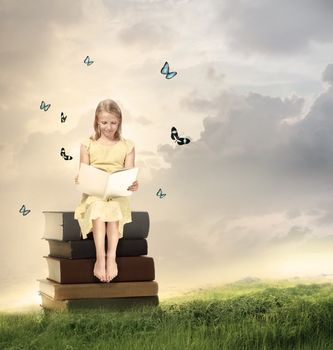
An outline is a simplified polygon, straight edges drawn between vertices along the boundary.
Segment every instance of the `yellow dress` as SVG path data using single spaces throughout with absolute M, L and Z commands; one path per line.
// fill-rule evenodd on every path
M 83 193 L 81 202 L 75 210 L 74 217 L 79 223 L 82 235 L 84 239 L 87 238 L 87 234 L 92 231 L 92 220 L 99 218 L 104 222 L 119 221 L 119 238 L 123 237 L 123 225 L 132 221 L 129 197 L 109 197 L 105 199 Z M 90 157 L 90 165 L 108 172 L 111 173 L 124 167 L 124 162 L 126 155 L 130 153 L 134 146 L 133 141 L 122 139 L 113 145 L 103 145 L 89 138 L 81 143 L 86 146 L 86 147 Z

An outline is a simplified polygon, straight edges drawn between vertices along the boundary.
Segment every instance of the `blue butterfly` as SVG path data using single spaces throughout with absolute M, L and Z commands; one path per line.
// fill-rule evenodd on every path
M 46 105 L 44 101 L 42 101 L 40 107 L 41 111 L 43 109 L 45 111 L 47 111 L 51 105 L 52 104 L 48 104 Z
M 189 138 L 183 137 L 179 137 L 177 129 L 174 127 L 172 127 L 171 130 L 171 139 L 178 143 L 178 145 L 182 145 L 190 143 L 191 140 Z
M 26 209 L 25 205 L 22 205 L 21 209 L 18 211 L 24 215 L 22 216 L 26 216 L 29 212 L 30 213 L 31 210 Z
M 86 56 L 85 60 L 84 61 L 85 65 L 86 63 L 88 67 L 89 66 L 93 63 L 95 62 L 93 61 L 91 61 L 89 56 Z
M 156 195 L 161 199 L 166 196 L 166 193 L 163 194 L 161 188 L 160 188 L 156 194 Z
M 174 77 L 176 74 L 177 76 L 177 72 L 173 71 L 175 72 L 170 72 L 169 70 L 169 66 L 168 62 L 165 62 L 164 66 L 162 67 L 161 72 L 162 74 L 166 75 L 165 77 L 166 79 L 170 79 Z
M 66 121 L 67 117 L 67 115 L 66 117 L 62 111 L 61 113 L 61 121 L 62 123 Z
M 65 160 L 72 160 L 73 158 L 74 157 L 65 154 L 65 150 L 62 146 L 60 154 Z

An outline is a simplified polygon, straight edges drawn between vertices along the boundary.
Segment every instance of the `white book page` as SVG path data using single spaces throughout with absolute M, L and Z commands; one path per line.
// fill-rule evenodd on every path
M 119 171 L 112 173 L 109 177 L 109 178 L 106 189 L 106 196 L 118 197 L 121 196 L 131 196 L 133 192 L 132 191 L 128 191 L 127 188 L 132 185 L 132 184 L 137 178 L 138 171 L 139 169 L 135 167 L 136 168 L 127 169 L 123 169 Z
M 108 179 L 109 175 L 107 172 L 81 162 L 79 173 L 77 189 L 81 192 L 89 195 L 93 195 L 98 196 L 103 198 L 107 184 Z

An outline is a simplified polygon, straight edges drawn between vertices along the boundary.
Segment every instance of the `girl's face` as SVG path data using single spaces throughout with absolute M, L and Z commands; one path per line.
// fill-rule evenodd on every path
M 119 125 L 119 121 L 118 117 L 113 114 L 106 112 L 101 112 L 98 116 L 98 124 L 101 132 L 101 136 L 103 136 L 110 139 L 113 139 Z

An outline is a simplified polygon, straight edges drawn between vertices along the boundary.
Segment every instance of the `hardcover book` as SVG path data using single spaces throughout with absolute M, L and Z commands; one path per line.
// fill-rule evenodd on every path
M 81 163 L 80 165 L 77 188 L 80 192 L 100 197 L 104 199 L 111 196 L 116 197 L 130 196 L 134 193 L 132 191 L 128 191 L 127 188 L 136 180 L 138 172 L 138 168 L 136 167 L 128 169 L 123 169 L 110 173 L 87 164 Z
M 43 211 L 45 219 L 45 230 L 42 239 L 50 239 L 66 241 L 78 241 L 82 239 L 81 234 L 80 227 L 77 220 L 74 219 L 74 211 Z M 138 239 L 147 238 L 149 230 L 149 217 L 148 212 L 131 212 L 132 222 L 124 225 L 123 235 L 123 239 Z
M 41 306 L 46 309 L 51 310 L 56 310 L 60 311 L 69 310 L 67 311 L 82 309 L 107 309 L 115 311 L 124 311 L 132 308 L 147 307 L 154 307 L 159 305 L 159 299 L 157 295 L 153 296 L 140 297 L 122 298 L 114 298 L 92 299 L 78 299 L 60 300 L 56 300 L 45 294 L 39 291 L 42 301 Z
M 96 258 L 96 250 L 95 245 L 93 239 L 86 239 L 78 241 L 62 241 L 56 240 L 46 239 L 49 245 L 49 256 L 57 257 L 62 258 L 73 259 Z M 116 256 L 142 256 L 148 254 L 148 245 L 146 239 L 125 239 L 121 238 L 118 242 L 116 252 Z M 105 251 L 107 251 L 107 239 L 105 239 Z
M 154 296 L 158 294 L 158 285 L 156 281 L 132 282 L 101 283 L 70 284 L 61 284 L 57 282 L 46 279 L 38 279 L 39 283 L 39 291 L 49 296 L 55 300 L 78 299 L 86 299 L 121 297 L 131 297 Z
M 75 283 L 102 283 L 93 273 L 94 266 L 96 259 L 70 259 L 58 258 L 43 256 L 47 261 L 49 274 L 48 279 L 64 284 Z M 140 256 L 136 257 L 116 257 L 118 271 L 118 275 L 109 283 L 144 281 L 151 281 L 155 279 L 154 260 L 150 257 L 143 257 Z

